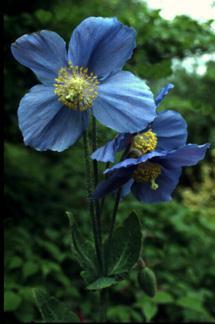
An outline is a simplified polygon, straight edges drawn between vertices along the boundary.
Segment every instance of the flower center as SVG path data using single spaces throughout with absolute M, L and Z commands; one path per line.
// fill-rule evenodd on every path
M 141 133 L 134 136 L 131 146 L 130 153 L 132 153 L 132 155 L 136 155 L 139 156 L 148 152 L 152 151 L 156 148 L 157 144 L 157 136 L 151 129 L 146 132 Z
M 148 183 L 149 181 L 151 189 L 154 190 L 158 189 L 158 185 L 155 181 L 157 178 L 161 173 L 161 167 L 159 164 L 150 162 L 147 161 L 138 165 L 133 174 L 133 177 L 136 182 L 144 182 Z
M 59 101 L 69 108 L 79 111 L 85 111 L 89 108 L 91 108 L 94 101 L 98 94 L 97 88 L 99 83 L 96 76 L 92 73 L 89 73 L 87 68 L 80 67 L 76 66 L 73 66 L 71 62 L 69 62 L 68 67 L 64 67 L 59 70 L 58 76 L 55 80 L 54 88 L 55 87 L 54 93 L 58 96 Z

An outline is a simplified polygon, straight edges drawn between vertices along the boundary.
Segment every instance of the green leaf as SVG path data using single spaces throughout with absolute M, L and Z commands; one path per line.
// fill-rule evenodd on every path
M 168 76 L 172 74 L 171 64 L 171 60 L 163 60 L 163 61 L 158 63 L 152 64 L 145 64 L 143 67 L 142 65 L 140 71 L 144 78 L 150 79 L 153 79 L 158 78 L 158 79 L 167 77 Z
M 143 308 L 143 312 L 147 320 L 148 321 L 149 321 L 156 315 L 157 311 L 157 306 L 154 304 L 148 301 L 145 301 Z
M 182 307 L 185 308 L 198 312 L 205 314 L 206 311 L 202 304 L 202 302 L 199 298 L 190 296 L 184 296 L 177 300 L 177 305 Z
M 95 281 L 89 285 L 87 287 L 88 290 L 97 290 L 106 288 L 114 285 L 117 284 L 118 281 L 114 278 L 110 277 L 103 277 L 101 278 L 100 278 Z
M 23 262 L 21 258 L 17 256 L 13 256 L 8 265 L 8 267 L 10 270 L 15 269 L 21 267 Z
M 37 263 L 30 261 L 28 261 L 24 264 L 23 269 L 23 274 L 24 278 L 26 278 L 35 274 L 39 271 L 39 267 Z
M 83 269 L 82 273 L 81 274 L 87 284 L 89 284 L 93 281 L 98 278 L 97 262 L 94 245 L 90 240 L 85 239 L 79 230 L 77 225 L 75 221 L 72 222 L 70 217 L 70 222 L 72 233 L 72 251 L 75 258 Z
M 140 270 L 138 274 L 138 280 L 141 287 L 148 296 L 153 297 L 155 296 L 157 288 L 157 284 L 155 275 L 154 273 L 150 268 L 146 267 L 145 268 Z
M 172 295 L 167 292 L 163 291 L 158 291 L 154 298 L 153 299 L 154 302 L 160 304 L 166 304 L 173 303 L 174 301 L 174 297 L 173 299 Z
M 38 288 L 34 288 L 36 289 L 33 289 L 33 294 L 38 308 L 41 314 L 44 323 L 45 322 L 53 322 L 57 323 L 66 322 L 80 322 L 76 314 L 71 311 L 69 307 L 65 304 L 59 301 L 55 298 L 54 297 L 50 297 L 44 290 Z
M 4 295 L 4 311 L 14 311 L 18 308 L 21 303 L 22 300 L 19 295 L 12 291 L 6 291 Z
M 132 267 L 138 260 L 140 252 L 141 246 L 141 233 L 140 224 L 137 216 L 133 211 L 120 227 L 116 229 L 113 235 L 112 242 L 112 247 L 109 256 L 108 260 L 108 275 L 116 275 L 128 272 Z M 107 252 L 107 245 L 105 248 Z M 104 254 L 107 255 L 107 253 Z

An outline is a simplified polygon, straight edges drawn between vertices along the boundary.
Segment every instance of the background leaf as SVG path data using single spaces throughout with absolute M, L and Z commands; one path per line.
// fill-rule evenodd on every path
M 34 297 L 43 320 L 43 322 L 57 322 L 55 323 L 64 322 L 79 322 L 77 315 L 73 313 L 67 305 L 59 301 L 53 297 L 50 297 L 44 290 L 40 289 L 33 289 L 33 291 Z

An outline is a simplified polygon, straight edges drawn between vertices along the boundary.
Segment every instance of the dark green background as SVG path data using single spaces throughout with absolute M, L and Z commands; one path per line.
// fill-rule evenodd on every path
M 73 309 L 87 320 L 95 320 L 97 311 L 97 295 L 84 290 L 84 284 L 79 275 L 80 269 L 77 263 L 72 259 L 68 221 L 65 215 L 66 210 L 72 211 L 79 219 L 84 235 L 88 235 L 91 230 L 87 208 L 84 175 L 84 165 L 81 139 L 71 148 L 63 153 L 39 152 L 24 146 L 17 122 L 17 110 L 19 101 L 28 89 L 38 82 L 31 71 L 16 62 L 10 52 L 10 44 L 21 35 L 43 29 L 55 30 L 68 42 L 73 28 L 88 16 L 116 16 L 124 23 L 137 29 L 137 47 L 132 58 L 125 67 L 145 79 L 155 93 L 168 82 L 173 82 L 175 87 L 162 104 L 160 109 L 173 109 L 181 113 L 187 120 L 189 127 L 189 142 L 201 144 L 207 142 L 214 143 L 215 62 L 208 61 L 206 74 L 201 76 L 194 73 L 189 73 L 180 68 L 173 72 L 170 61 L 175 58 L 182 59 L 188 56 L 198 56 L 202 54 L 214 52 L 215 37 L 210 28 L 211 22 L 201 24 L 185 16 L 176 17 L 173 21 L 167 21 L 161 18 L 158 10 L 149 10 L 143 2 L 128 0 L 93 0 L 61 1 L 57 0 L 17 1 L 10 1 L 6 4 L 5 23 L 5 179 L 5 195 L 7 211 L 5 222 L 5 309 L 8 320 L 32 321 L 39 318 L 32 296 L 31 288 L 36 287 L 44 287 L 54 296 L 69 303 Z M 214 303 L 215 269 L 215 245 L 214 240 L 215 228 L 214 203 L 215 199 L 214 182 L 214 150 L 213 145 L 205 160 L 195 167 L 184 170 L 180 184 L 174 194 L 174 201 L 157 205 L 142 205 L 131 197 L 127 197 L 120 206 L 117 222 L 121 222 L 133 208 L 141 218 L 144 240 L 143 259 L 157 274 L 159 292 L 154 299 L 147 298 L 137 284 L 135 271 L 131 274 L 129 279 L 120 283 L 116 288 L 112 289 L 108 317 L 110 321 L 132 321 L 141 322 L 145 319 L 159 321 L 213 321 L 215 316 Z M 113 132 L 101 126 L 99 130 L 98 141 L 101 145 L 113 136 Z M 104 231 L 108 228 L 110 213 L 113 202 L 109 196 L 106 206 L 106 212 L 103 219 Z

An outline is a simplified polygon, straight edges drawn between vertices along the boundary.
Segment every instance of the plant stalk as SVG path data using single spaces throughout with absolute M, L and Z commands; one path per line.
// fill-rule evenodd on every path
M 97 221 L 94 208 L 94 204 L 92 198 L 92 177 L 90 164 L 89 149 L 89 142 L 88 133 L 86 130 L 83 135 L 84 145 L 85 165 L 86 169 L 87 189 L 89 208 L 92 224 L 95 247 L 98 262 L 100 273 L 102 270 L 102 263 L 101 254 L 100 243 L 98 227 Z

